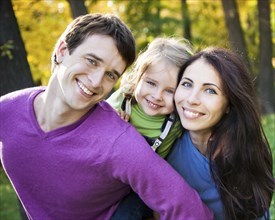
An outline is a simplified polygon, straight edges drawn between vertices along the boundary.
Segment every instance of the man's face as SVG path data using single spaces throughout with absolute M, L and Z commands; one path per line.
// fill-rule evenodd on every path
M 110 92 L 120 76 L 121 76 L 126 67 L 126 63 L 121 56 L 118 51 L 114 41 L 111 37 L 104 35 L 93 34 L 95 35 L 90 36 L 70 54 L 66 46 L 66 43 L 62 42 L 59 47 L 57 54 L 57 59 L 60 63 L 57 68 L 57 72 L 56 72 L 58 81 L 57 92 L 57 96 L 61 97 L 65 105 L 72 109 L 86 112 L 97 103 L 105 98 Z

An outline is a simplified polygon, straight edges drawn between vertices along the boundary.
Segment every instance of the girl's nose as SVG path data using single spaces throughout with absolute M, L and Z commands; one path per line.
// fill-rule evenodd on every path
M 162 93 L 161 89 L 156 89 L 156 90 L 153 95 L 153 98 L 157 100 L 162 100 Z

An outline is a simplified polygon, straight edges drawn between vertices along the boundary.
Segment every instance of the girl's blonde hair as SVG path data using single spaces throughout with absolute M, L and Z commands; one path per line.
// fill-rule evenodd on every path
M 153 62 L 157 62 L 163 60 L 167 62 L 180 68 L 183 64 L 193 53 L 191 45 L 188 40 L 181 38 L 155 38 L 148 46 L 148 48 L 141 52 L 138 57 L 133 66 L 132 71 L 128 72 L 124 74 L 121 80 L 121 86 L 120 86 L 125 94 L 132 95 L 139 81 L 144 73 L 147 69 Z

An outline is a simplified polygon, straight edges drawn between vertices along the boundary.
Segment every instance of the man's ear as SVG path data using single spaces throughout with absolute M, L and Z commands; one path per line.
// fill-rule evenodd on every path
M 58 64 L 62 63 L 63 60 L 65 55 L 67 52 L 67 45 L 64 41 L 60 41 L 60 44 L 59 42 L 58 48 L 56 52 L 55 59 L 56 64 Z

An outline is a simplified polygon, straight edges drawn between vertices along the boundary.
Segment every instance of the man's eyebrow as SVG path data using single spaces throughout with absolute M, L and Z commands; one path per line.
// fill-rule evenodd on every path
M 117 75 L 118 78 L 120 78 L 122 74 L 121 72 L 121 74 L 117 71 L 116 70 L 112 70 L 112 72 L 116 75 Z
M 87 55 L 92 57 L 98 61 L 104 63 L 103 59 L 102 59 L 96 55 L 92 53 L 88 53 Z M 116 75 L 117 75 L 118 78 L 120 78 L 122 74 L 121 72 L 121 74 L 117 71 L 114 69 L 110 71 L 112 72 Z
M 92 57 L 98 61 L 103 62 L 103 60 L 99 57 L 96 55 L 92 53 L 88 53 L 85 55 Z

